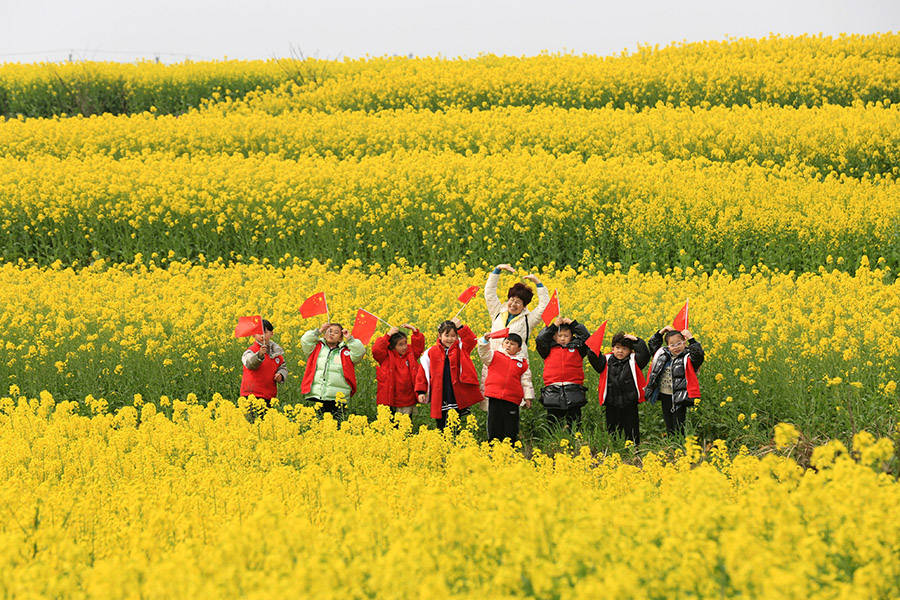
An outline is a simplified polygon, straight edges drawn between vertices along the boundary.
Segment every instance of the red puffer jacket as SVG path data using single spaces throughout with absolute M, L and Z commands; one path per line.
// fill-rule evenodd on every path
M 470 355 L 476 344 L 476 337 L 469 327 L 464 325 L 459 331 L 459 342 L 446 351 L 450 361 L 451 379 L 455 399 L 460 410 L 470 407 L 483 399 L 479 387 L 478 375 Z M 445 360 L 445 348 L 438 342 L 427 350 L 421 360 L 421 368 L 418 374 L 416 384 L 416 393 L 428 393 L 431 407 L 430 416 L 438 420 L 442 416 L 443 370 Z
M 372 354 L 378 364 L 376 371 L 377 390 L 376 397 L 377 404 L 395 407 L 403 407 L 415 405 L 416 401 L 416 379 L 421 368 L 418 362 L 425 349 L 425 342 L 424 335 L 416 330 L 410 337 L 408 350 L 403 356 L 388 347 L 390 336 L 385 335 L 377 339 L 372 346 Z

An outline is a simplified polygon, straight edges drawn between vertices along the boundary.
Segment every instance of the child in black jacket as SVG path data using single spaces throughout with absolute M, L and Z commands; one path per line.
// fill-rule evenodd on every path
M 637 445 L 640 441 L 638 404 L 645 400 L 644 390 L 645 382 L 643 371 L 650 359 L 650 352 L 645 342 L 638 337 L 620 331 L 613 336 L 611 352 L 600 357 L 590 350 L 588 357 L 592 366 L 600 375 L 598 390 L 599 404 L 605 408 L 608 433 L 613 434 L 622 434 Z
M 668 325 L 654 334 L 649 341 L 649 350 L 653 356 L 645 390 L 646 397 L 653 403 L 657 398 L 661 400 L 664 420 L 668 434 L 678 433 L 684 434 L 687 407 L 694 406 L 695 400 L 701 398 L 697 373 L 705 358 L 704 350 L 688 329 L 678 331 Z
M 536 347 L 539 354 L 544 360 L 543 378 L 544 386 L 541 392 L 541 402 L 547 411 L 549 425 L 564 425 L 572 429 L 580 423 L 582 407 L 587 403 L 585 394 L 583 360 L 588 351 L 585 342 L 590 336 L 585 326 L 572 319 L 558 317 L 554 323 L 542 330 L 536 339 Z

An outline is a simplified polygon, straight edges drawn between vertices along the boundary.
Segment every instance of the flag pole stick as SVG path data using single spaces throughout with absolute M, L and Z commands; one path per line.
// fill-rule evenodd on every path
M 361 308 L 357 310 L 362 310 L 367 313 L 374 317 L 380 322 L 386 325 L 390 328 L 394 327 L 393 325 L 374 314 Z
M 461 306 L 457 312 L 456 310 L 456 314 L 451 317 L 450 318 L 451 321 L 457 317 L 458 317 L 461 312 L 467 307 L 472 300 L 472 297 L 465 301 L 467 302 Z
M 259 318 L 260 316 L 259 327 L 260 332 L 261 330 L 261 334 L 264 338 L 265 333 L 265 329 L 263 324 L 262 323 L 262 314 L 260 311 Z M 260 345 L 262 350 L 263 349 L 267 348 L 264 341 L 263 344 Z M 254 342 L 255 342 L 255 337 L 251 336 Z
M 323 299 L 325 304 L 326 310 L 326 315 L 327 323 L 330 323 L 330 314 L 327 301 L 327 296 L 326 292 L 323 292 Z
M 469 304 L 467 301 L 466 303 L 462 305 L 458 311 L 451 317 L 450 318 L 451 321 L 460 315 L 458 314 L 461 313 Z

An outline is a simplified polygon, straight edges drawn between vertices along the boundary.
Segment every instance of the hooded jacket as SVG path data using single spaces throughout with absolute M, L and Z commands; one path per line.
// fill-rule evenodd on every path
M 584 380 L 583 358 L 587 355 L 588 349 L 585 343 L 589 336 L 589 332 L 585 326 L 573 320 L 571 324 L 572 332 L 572 341 L 563 347 L 555 341 L 554 337 L 558 331 L 557 325 L 553 324 L 543 329 L 536 339 L 536 346 L 538 353 L 544 360 L 543 378 L 545 386 L 558 383 L 571 383 L 582 384 Z
M 376 372 L 377 389 L 376 396 L 377 404 L 395 407 L 413 406 L 416 402 L 416 379 L 420 370 L 419 360 L 425 349 L 425 337 L 420 331 L 415 331 L 410 335 L 408 350 L 404 355 L 400 355 L 397 351 L 389 348 L 390 335 L 385 335 L 377 339 L 372 346 L 372 354 L 378 365 Z
M 634 390 L 629 389 L 629 392 L 633 391 L 638 403 L 643 403 L 646 399 L 644 390 L 646 383 L 642 370 L 638 367 L 634 352 L 627 358 L 627 364 L 629 372 L 628 383 Z M 600 374 L 598 386 L 598 392 L 599 404 L 603 406 L 609 394 L 609 379 L 610 369 L 608 365 L 610 360 L 614 355 L 610 353 L 603 356 L 607 363 L 607 368 Z M 620 396 L 626 396 L 626 394 L 620 394 Z M 628 397 L 633 394 L 627 394 Z

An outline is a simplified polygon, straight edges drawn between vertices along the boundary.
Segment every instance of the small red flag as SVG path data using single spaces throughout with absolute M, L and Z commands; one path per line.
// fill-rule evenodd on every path
M 488 339 L 495 339 L 506 338 L 509 334 L 509 328 L 505 328 L 485 335 L 484 337 Z
M 358 309 L 351 334 L 365 345 L 369 343 L 377 327 L 378 321 L 376 316 L 362 309 Z
M 608 321 L 604 321 L 592 335 L 586 340 L 585 345 L 595 354 L 599 356 L 601 355 L 602 345 L 606 327 Z
M 236 338 L 251 336 L 257 334 L 264 334 L 262 320 L 260 316 L 256 315 L 257 316 L 246 316 L 238 318 L 238 322 L 235 328 L 234 334 Z
M 299 310 L 301 314 L 302 318 L 311 318 L 311 317 L 327 313 L 327 305 L 324 292 L 320 292 L 311 296 L 304 301 Z
M 560 314 L 559 298 L 558 300 L 557 290 L 555 290 L 548 304 L 545 308 L 542 314 L 542 318 L 546 326 L 549 326 Z
M 686 300 L 684 305 L 673 320 L 672 327 L 679 332 L 688 329 L 689 317 L 689 301 Z
M 471 299 L 475 297 L 480 289 L 480 286 L 475 285 L 468 288 L 458 297 L 458 301 L 466 305 Z

